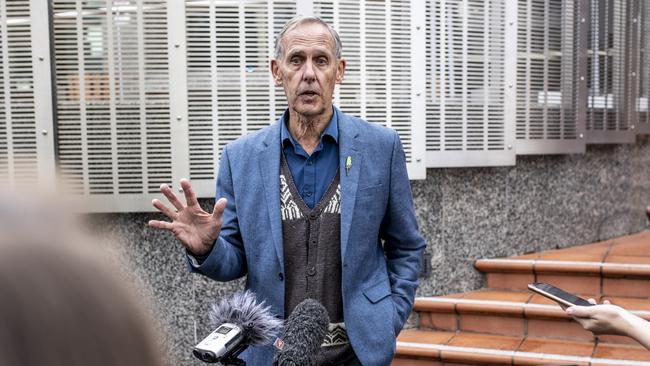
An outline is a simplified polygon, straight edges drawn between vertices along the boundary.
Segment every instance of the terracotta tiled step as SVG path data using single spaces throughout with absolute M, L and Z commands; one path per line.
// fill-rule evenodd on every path
M 592 297 L 600 302 L 607 299 L 650 321 L 650 230 L 641 233 L 583 246 L 500 259 L 478 260 L 476 267 L 487 273 L 489 289 L 439 297 L 416 299 L 414 310 L 420 314 L 420 329 L 404 331 L 399 337 L 397 355 L 393 364 L 399 366 L 442 365 L 650 365 L 650 353 L 629 338 L 611 336 L 595 337 L 577 324 L 554 302 L 527 290 L 528 282 L 548 282 L 584 297 Z
M 605 294 L 613 296 L 638 297 L 650 298 L 650 287 L 647 282 L 650 278 L 650 231 L 645 231 L 640 233 L 593 244 L 500 259 L 481 259 L 476 261 L 476 267 L 487 274 L 488 288 L 525 290 L 529 282 L 547 282 L 572 292 L 592 294 Z
M 619 365 L 650 365 L 650 352 L 639 346 L 558 340 L 529 337 L 495 336 L 495 335 L 414 330 L 406 330 L 399 335 L 397 345 L 397 355 L 392 364 L 394 366 L 455 365 Z
M 414 308 L 420 315 L 420 328 L 456 332 L 454 331 L 477 332 L 501 335 L 542 337 L 591 341 L 594 337 L 591 332 L 586 331 L 569 317 L 557 304 L 544 297 L 529 291 L 508 291 L 487 289 L 467 293 L 455 294 L 440 297 L 416 298 Z M 600 301 L 607 299 L 650 321 L 650 299 L 591 296 Z M 603 337 L 602 340 L 610 342 L 636 344 L 633 340 L 623 337 Z

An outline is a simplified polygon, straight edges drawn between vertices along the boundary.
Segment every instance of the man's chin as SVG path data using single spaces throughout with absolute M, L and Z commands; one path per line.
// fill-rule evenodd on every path
M 325 113 L 326 109 L 325 107 L 319 104 L 317 105 L 302 105 L 294 106 L 293 110 L 300 115 L 306 117 L 311 117 L 311 118 L 319 116 Z

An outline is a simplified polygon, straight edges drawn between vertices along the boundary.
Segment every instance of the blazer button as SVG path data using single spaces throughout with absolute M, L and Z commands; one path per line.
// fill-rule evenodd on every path
M 279 273 L 278 276 L 279 276 L 279 280 L 281 281 L 285 280 L 284 279 L 283 273 Z

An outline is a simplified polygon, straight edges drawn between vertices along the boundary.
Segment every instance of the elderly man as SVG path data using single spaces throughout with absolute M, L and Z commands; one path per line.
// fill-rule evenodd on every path
M 395 351 L 395 340 L 411 310 L 418 278 L 420 257 L 425 245 L 416 223 L 403 148 L 395 131 L 344 114 L 332 104 L 334 87 L 343 80 L 346 62 L 341 56 L 341 42 L 336 31 L 318 17 L 297 17 L 288 22 L 276 39 L 276 53 L 269 66 L 276 84 L 283 87 L 288 101 L 288 109 L 276 123 L 255 133 L 243 137 L 225 147 L 222 154 L 217 183 L 217 200 L 212 214 L 203 211 L 198 204 L 189 182 L 180 180 L 188 206 L 183 205 L 166 185 L 160 189 L 177 211 L 173 211 L 157 200 L 152 203 L 173 222 L 151 221 L 149 226 L 170 230 L 186 248 L 191 269 L 218 281 L 229 281 L 247 275 L 246 287 L 253 291 L 279 315 L 287 317 L 298 303 L 307 298 L 314 298 L 324 305 L 330 316 L 330 330 L 315 360 L 321 365 L 388 365 Z M 275 350 L 269 347 L 248 350 L 243 356 L 250 365 L 270 365 Z

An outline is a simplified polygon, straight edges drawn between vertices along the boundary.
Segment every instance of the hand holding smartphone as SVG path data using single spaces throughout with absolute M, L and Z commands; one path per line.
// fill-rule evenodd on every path
M 582 298 L 576 296 L 572 294 L 568 293 L 561 289 L 546 283 L 532 283 L 528 285 L 529 289 L 558 303 L 563 306 L 568 307 L 575 305 L 582 306 L 592 306 L 595 305 Z

